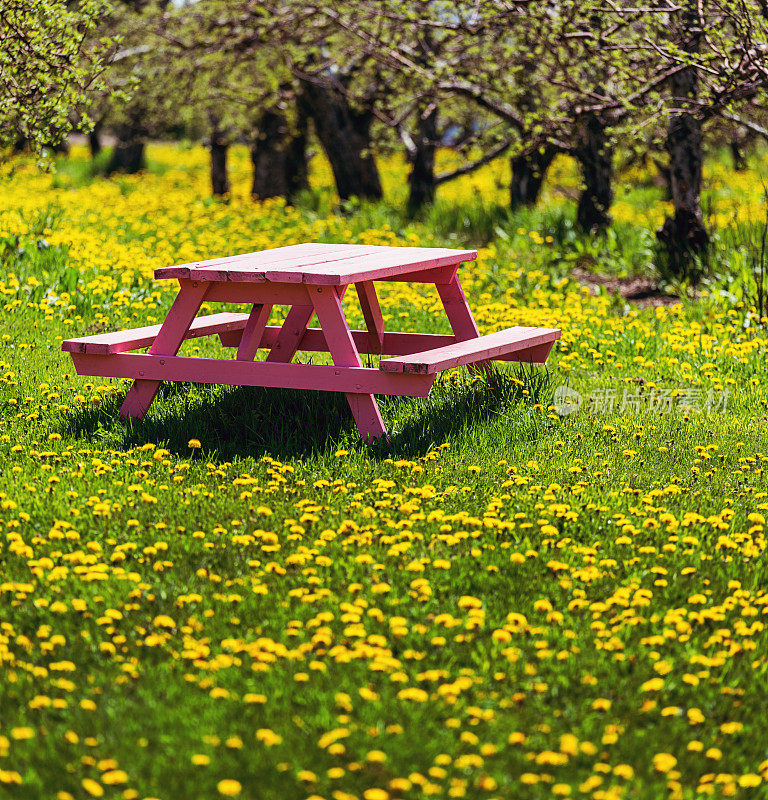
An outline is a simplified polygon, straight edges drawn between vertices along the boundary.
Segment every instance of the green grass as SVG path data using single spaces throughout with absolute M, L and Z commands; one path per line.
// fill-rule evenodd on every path
M 343 397 L 288 391 L 182 385 L 164 386 L 145 421 L 127 425 L 116 415 L 127 384 L 77 377 L 59 344 L 64 337 L 161 318 L 172 297 L 137 275 L 128 286 L 137 308 L 125 307 L 103 285 L 104 271 L 57 236 L 79 229 L 64 188 L 43 196 L 24 233 L 3 232 L 3 327 L 0 346 L 0 797 L 213 799 L 235 791 L 252 800 L 583 797 L 626 798 L 765 797 L 768 756 L 764 727 L 768 662 L 765 519 L 768 508 L 765 330 L 745 306 L 723 294 L 735 278 L 714 278 L 703 295 L 671 309 L 638 309 L 615 297 L 588 293 L 569 274 L 575 265 L 613 275 L 651 274 L 652 231 L 622 223 L 604 240 L 584 241 L 573 232 L 568 209 L 539 209 L 508 217 L 471 206 L 409 223 L 384 204 L 365 206 L 339 222 L 331 213 L 301 205 L 292 226 L 324 224 L 332 236 L 356 238 L 371 230 L 418 235 L 429 244 L 492 244 L 477 273 L 467 269 L 470 301 L 482 326 L 555 322 L 565 335 L 545 370 L 501 366 L 489 381 L 459 371 L 439 380 L 428 399 L 381 399 L 390 440 L 368 448 L 360 442 Z M 608 386 L 635 394 L 671 387 L 731 393 L 724 412 L 590 412 L 561 417 L 552 411 L 555 389 L 566 382 L 586 396 Z M 170 173 L 125 187 L 136 208 L 94 221 L 93 237 L 115 255 L 154 234 L 177 230 L 173 208 L 142 210 L 142 195 L 156 203 Z M 434 331 L 435 312 L 417 295 L 383 305 L 390 327 Z M 242 224 L 284 225 L 285 217 L 262 208 Z M 185 353 L 222 354 L 215 340 L 194 340 Z M 470 224 L 455 240 L 450 231 L 465 211 Z M 219 206 L 191 197 L 189 207 L 218 212 Z M 229 216 L 215 222 L 238 234 Z M 104 188 L 97 176 L 83 187 Z

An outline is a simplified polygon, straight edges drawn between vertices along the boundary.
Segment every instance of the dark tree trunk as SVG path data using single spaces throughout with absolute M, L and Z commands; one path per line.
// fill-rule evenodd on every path
M 671 172 L 669 166 L 663 163 L 658 159 L 654 157 L 653 161 L 658 173 L 655 184 L 664 190 L 664 199 L 667 201 L 671 201 L 672 197 L 671 192 Z
M 577 223 L 585 232 L 603 232 L 611 222 L 609 211 L 613 198 L 613 149 L 608 140 L 605 123 L 598 115 L 589 113 L 580 120 L 575 155 L 580 167 L 584 182 L 584 188 L 579 198 L 577 209 Z
M 438 107 L 433 107 L 418 116 L 416 137 L 414 139 L 414 151 L 410 154 L 411 168 L 409 176 L 409 195 L 407 205 L 407 214 L 413 216 L 424 206 L 434 201 L 436 189 L 435 176 L 435 155 L 439 136 L 438 131 Z
M 137 173 L 146 167 L 145 155 L 145 142 L 133 139 L 119 139 L 116 143 L 106 171 L 108 175 L 117 172 L 132 174 Z
M 302 103 L 297 103 L 297 117 L 295 131 L 291 133 L 288 141 L 286 167 L 286 182 L 288 186 L 288 197 L 291 198 L 301 191 L 309 189 L 309 172 L 307 152 L 308 136 L 308 120 Z
M 211 158 L 210 165 L 210 172 L 212 193 L 217 196 L 223 196 L 228 194 L 230 190 L 230 185 L 227 168 L 227 158 L 229 142 L 224 134 L 219 128 L 214 126 L 211 132 L 210 147 Z
M 261 200 L 279 196 L 287 197 L 288 191 L 285 166 L 288 125 L 284 114 L 268 109 L 260 117 L 256 138 L 251 147 L 251 156 L 253 167 L 252 195 L 254 199 Z
M 529 154 L 515 156 L 510 159 L 512 175 L 510 183 L 510 206 L 513 211 L 522 206 L 533 206 L 537 202 L 547 171 L 555 156 L 556 150 L 548 145 Z
M 735 171 L 743 171 L 746 169 L 747 165 L 743 144 L 739 139 L 735 138 L 731 140 L 729 146 L 731 151 L 733 162 L 733 167 Z
M 97 122 L 88 134 L 88 140 L 91 157 L 94 158 L 99 155 L 102 150 L 101 134 L 102 122 Z
M 667 147 L 670 157 L 670 187 L 674 211 L 673 216 L 666 218 L 662 227 L 657 233 L 659 239 L 676 259 L 705 250 L 710 239 L 703 222 L 703 216 L 700 203 L 700 193 L 703 161 L 701 124 L 694 116 L 686 114 L 678 114 L 670 122 L 667 140 Z
M 136 173 L 145 168 L 145 146 L 148 133 L 146 126 L 143 120 L 143 112 L 139 109 L 135 107 L 128 109 L 126 120 L 117 126 L 115 132 L 117 140 L 111 157 L 107 167 L 107 174 L 118 172 L 131 174 Z
M 260 200 L 278 196 L 289 198 L 293 196 L 299 191 L 308 187 L 308 172 L 306 152 L 306 120 L 300 113 L 296 132 L 291 131 L 286 116 L 280 111 L 271 109 L 264 112 L 259 121 L 257 135 L 251 149 L 253 168 L 252 196 Z
M 370 132 L 373 116 L 369 109 L 358 111 L 352 108 L 342 88 L 333 86 L 329 83 L 321 85 L 313 81 L 303 81 L 303 100 L 309 114 L 314 120 L 316 133 L 331 165 L 339 197 L 344 200 L 354 196 L 371 199 L 381 199 L 382 191 L 380 177 L 371 147 Z
M 672 115 L 669 122 L 666 146 L 670 161 L 670 184 L 674 213 L 672 217 L 667 217 L 657 236 L 670 255 L 672 271 L 682 274 L 690 256 L 704 251 L 710 241 L 704 224 L 700 201 L 703 161 L 701 121 L 696 117 L 691 101 L 696 100 L 698 88 L 698 76 L 696 68 L 692 66 L 676 72 L 670 79 L 672 101 L 675 107 L 682 109 L 681 113 Z M 692 54 L 698 52 L 701 33 L 701 22 L 698 16 L 697 3 L 692 0 L 687 0 L 680 14 L 679 30 L 684 52 Z

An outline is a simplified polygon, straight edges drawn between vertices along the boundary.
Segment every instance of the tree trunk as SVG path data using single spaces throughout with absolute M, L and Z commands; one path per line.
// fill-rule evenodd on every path
M 228 194 L 230 190 L 230 184 L 227 169 L 227 158 L 229 142 L 221 130 L 216 125 L 211 130 L 210 147 L 211 158 L 210 163 L 210 172 L 212 193 L 216 196 L 223 196 Z
M 533 206 L 537 201 L 548 169 L 554 159 L 557 150 L 548 145 L 529 154 L 515 156 L 510 159 L 512 175 L 510 183 L 510 208 L 514 210 L 522 206 Z
M 575 156 L 580 166 L 585 186 L 579 198 L 577 209 L 577 223 L 585 232 L 603 232 L 611 222 L 609 211 L 613 198 L 613 149 L 608 141 L 605 123 L 597 114 L 589 113 L 580 120 Z
M 303 100 L 309 114 L 313 118 L 317 135 L 331 165 L 339 197 L 344 200 L 354 196 L 371 199 L 380 199 L 383 194 L 378 170 L 371 147 L 370 132 L 373 115 L 369 110 L 356 111 L 351 106 L 342 88 L 307 80 L 303 82 Z
M 425 205 L 430 204 L 434 201 L 436 189 L 434 168 L 438 137 L 438 110 L 436 106 L 419 115 L 417 125 L 417 134 L 414 140 L 415 148 L 410 156 L 411 164 L 411 170 L 409 176 L 409 195 L 407 205 L 407 212 L 409 216 L 413 216 Z
M 700 201 L 703 159 L 701 122 L 696 116 L 691 101 L 696 100 L 698 88 L 698 74 L 695 66 L 690 66 L 674 74 L 670 80 L 672 103 L 683 111 L 670 116 L 666 145 L 670 160 L 670 186 L 674 210 L 673 216 L 666 218 L 662 227 L 657 233 L 657 237 L 670 253 L 672 271 L 681 275 L 691 255 L 705 250 L 709 242 L 709 237 L 704 224 Z M 680 15 L 679 31 L 684 52 L 694 54 L 698 52 L 701 33 L 701 22 L 698 16 L 697 3 L 692 0 L 687 0 Z
M 297 125 L 297 131 L 292 133 L 286 117 L 281 111 L 270 109 L 262 113 L 258 126 L 258 132 L 251 149 L 253 168 L 252 196 L 256 199 L 261 200 L 278 196 L 289 198 L 293 196 L 299 191 L 308 187 L 308 171 L 306 153 L 306 120 L 300 113 Z
M 288 198 L 294 197 L 298 192 L 309 189 L 309 171 L 307 154 L 308 134 L 308 120 L 302 103 L 297 102 L 297 117 L 295 131 L 290 135 L 287 149 L 286 172 L 286 181 L 288 188 Z
M 102 149 L 101 134 L 102 122 L 100 121 L 95 123 L 93 128 L 88 132 L 88 139 L 89 147 L 92 159 L 98 156 Z
M 127 119 L 117 126 L 115 132 L 117 140 L 111 157 L 106 170 L 107 174 L 118 172 L 132 174 L 138 172 L 146 167 L 145 154 L 145 146 L 148 133 L 146 126 L 143 120 L 143 112 L 139 109 L 134 107 L 127 110 Z
M 739 138 L 733 138 L 729 144 L 733 161 L 733 167 L 735 171 L 742 171 L 746 170 L 747 164 L 743 144 Z

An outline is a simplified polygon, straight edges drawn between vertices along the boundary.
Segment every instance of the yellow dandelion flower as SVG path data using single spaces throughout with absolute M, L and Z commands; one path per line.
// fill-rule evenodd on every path
M 104 790 L 100 783 L 91 778 L 84 778 L 82 781 L 82 786 L 89 795 L 93 797 L 102 797 L 104 794 Z
M 658 753 L 653 756 L 652 762 L 655 770 L 664 773 L 668 772 L 676 766 L 677 760 L 674 756 L 668 753 Z

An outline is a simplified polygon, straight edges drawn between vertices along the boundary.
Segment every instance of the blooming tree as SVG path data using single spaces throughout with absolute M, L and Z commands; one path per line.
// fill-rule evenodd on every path
M 91 92 L 100 79 L 103 62 L 109 47 L 108 41 L 92 36 L 98 22 L 107 9 L 106 0 L 80 0 L 76 2 L 63 2 L 59 0 L 0 0 L 0 143 L 6 144 L 23 138 L 39 144 L 56 142 L 75 127 L 88 127 L 87 111 Z

